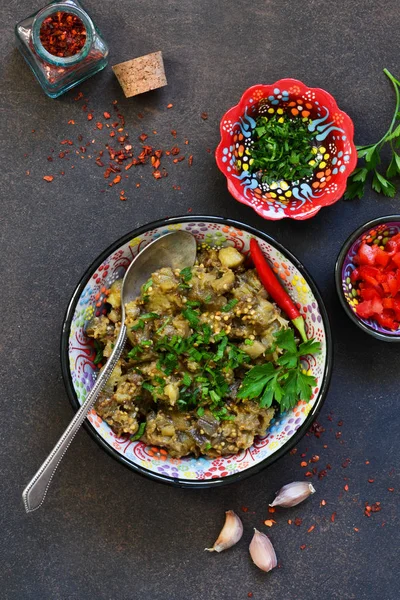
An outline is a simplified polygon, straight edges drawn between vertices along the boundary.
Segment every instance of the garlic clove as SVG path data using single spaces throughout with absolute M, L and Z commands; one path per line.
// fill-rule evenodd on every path
M 262 570 L 268 572 L 277 566 L 277 559 L 275 551 L 271 542 L 265 534 L 254 528 L 254 534 L 249 547 L 249 551 L 254 564 Z
M 212 552 L 220 552 L 229 548 L 236 544 L 241 538 L 243 534 L 243 525 L 241 520 L 234 511 L 228 510 L 226 513 L 225 523 L 217 539 L 212 548 L 206 548 L 205 550 Z
M 293 507 L 301 503 L 316 491 L 310 482 L 293 482 L 282 487 L 277 494 L 275 499 L 269 506 L 273 507 L 276 506 L 280 506 L 288 508 Z

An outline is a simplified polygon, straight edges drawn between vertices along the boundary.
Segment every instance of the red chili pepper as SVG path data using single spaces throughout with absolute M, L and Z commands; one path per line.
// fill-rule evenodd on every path
M 258 274 L 266 290 L 281 309 L 288 315 L 292 322 L 299 332 L 304 342 L 308 340 L 305 330 L 305 325 L 304 320 L 299 311 L 290 297 L 279 281 L 266 260 L 260 247 L 255 238 L 251 238 L 250 243 L 250 254 Z

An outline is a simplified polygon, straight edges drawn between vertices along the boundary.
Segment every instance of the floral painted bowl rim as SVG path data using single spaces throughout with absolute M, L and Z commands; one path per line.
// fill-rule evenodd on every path
M 305 434 L 318 414 L 325 400 L 328 391 L 331 378 L 333 362 L 333 346 L 331 330 L 328 315 L 322 297 L 316 284 L 305 268 L 295 256 L 272 237 L 253 227 L 232 219 L 217 216 L 197 215 L 186 215 L 163 219 L 148 223 L 141 227 L 134 229 L 117 240 L 104 250 L 85 271 L 73 293 L 67 308 L 63 322 L 60 349 L 60 354 L 62 374 L 68 396 L 74 410 L 77 411 L 80 407 L 73 385 L 69 364 L 68 351 L 70 330 L 76 306 L 86 285 L 97 268 L 114 252 L 132 239 L 154 229 L 168 225 L 176 225 L 181 223 L 196 222 L 218 223 L 242 230 L 261 238 L 266 242 L 272 245 L 294 264 L 304 278 L 312 291 L 317 302 L 324 326 L 326 345 L 326 358 L 325 369 L 321 386 L 317 400 L 299 429 L 289 438 L 285 444 L 268 457 L 251 467 L 227 477 L 204 480 L 196 480 L 176 478 L 149 470 L 137 464 L 132 463 L 113 448 L 103 439 L 92 424 L 86 418 L 83 424 L 85 428 L 94 439 L 108 454 L 131 470 L 153 480 L 183 488 L 205 488 L 216 487 L 239 481 L 259 472 L 279 459 L 294 447 Z
M 335 267 L 335 281 L 337 293 L 340 301 L 346 313 L 357 326 L 365 332 L 380 340 L 390 342 L 400 342 L 400 333 L 385 334 L 374 329 L 356 315 L 349 305 L 344 295 L 342 281 L 342 271 L 344 262 L 353 244 L 367 231 L 375 227 L 385 223 L 396 222 L 400 223 L 400 214 L 395 214 L 376 218 L 365 223 L 355 230 L 347 239 L 340 250 Z
M 354 123 L 350 116 L 344 111 L 340 109 L 334 96 L 322 88 L 316 87 L 310 87 L 300 80 L 292 78 L 282 78 L 270 84 L 255 84 L 246 89 L 242 94 L 239 101 L 225 112 L 220 121 L 220 140 L 215 151 L 215 157 L 218 168 L 227 179 L 228 192 L 239 202 L 248 206 L 254 210 L 258 215 L 267 220 L 280 220 L 284 218 L 290 218 L 296 220 L 305 220 L 314 216 L 323 208 L 332 205 L 341 199 L 346 189 L 348 178 L 356 166 L 357 162 L 357 153 L 354 141 Z M 273 217 L 267 217 L 263 215 L 261 210 L 253 206 L 250 201 L 245 198 L 243 194 L 238 191 L 231 181 L 231 176 L 225 173 L 222 161 L 221 150 L 225 141 L 229 135 L 223 130 L 223 122 L 240 109 L 241 115 L 243 112 L 242 105 L 246 103 L 247 99 L 255 90 L 287 87 L 300 84 L 305 87 L 310 91 L 326 98 L 337 113 L 343 116 L 346 123 L 346 134 L 349 138 L 349 143 L 352 149 L 351 158 L 349 162 L 348 174 L 342 178 L 337 190 L 332 196 L 335 198 L 329 201 L 326 194 L 320 197 L 314 209 L 303 215 L 294 213 Z

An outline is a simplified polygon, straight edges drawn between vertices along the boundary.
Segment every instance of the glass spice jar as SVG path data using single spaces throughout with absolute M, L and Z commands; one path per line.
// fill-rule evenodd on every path
M 104 68 L 107 64 L 108 47 L 97 28 L 90 17 L 76 0 L 56 0 L 36 13 L 18 23 L 15 28 L 18 47 L 46 94 L 51 98 L 55 98 L 62 94 Z

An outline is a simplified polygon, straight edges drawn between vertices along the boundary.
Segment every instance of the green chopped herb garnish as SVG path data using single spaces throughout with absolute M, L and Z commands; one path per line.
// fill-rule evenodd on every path
M 287 113 L 281 114 L 276 113 L 271 116 L 260 115 L 256 117 L 256 127 L 252 134 L 253 144 L 250 149 L 249 172 L 259 174 L 259 179 L 264 183 L 269 184 L 280 181 L 296 181 L 311 176 L 317 164 L 316 154 L 312 150 L 311 140 L 318 134 L 317 130 L 313 132 L 308 129 L 308 120 L 297 117 L 291 118 Z
M 153 281 L 151 278 L 143 285 L 142 289 L 142 293 L 143 293 L 147 292 L 149 288 L 153 285 Z
M 211 449 L 212 447 L 211 443 L 209 442 L 207 442 L 204 447 L 204 450 L 207 451 Z
M 269 362 L 261 365 L 257 365 L 248 371 L 236 397 L 243 399 L 247 398 L 258 399 L 262 408 L 270 407 L 274 400 L 279 404 L 281 413 L 295 406 L 299 400 L 310 401 L 312 390 L 317 385 L 317 380 L 312 376 L 305 373 L 300 359 L 307 354 L 317 354 L 321 348 L 320 343 L 314 340 L 309 340 L 297 346 L 293 329 L 287 329 L 274 333 L 275 341 L 271 351 L 278 349 L 283 351 L 278 360 L 278 368 Z
M 238 304 L 238 300 L 234 298 L 233 297 L 221 310 L 222 312 L 226 312 L 226 313 L 230 311 Z
M 140 316 L 137 323 L 131 327 L 131 331 L 135 331 L 139 329 L 144 329 L 144 328 L 146 321 L 154 319 L 159 318 L 159 314 L 152 312 L 148 313 L 145 313 L 141 315 Z
M 192 381 L 192 379 L 188 373 L 184 373 L 182 380 L 183 385 L 187 387 L 191 385 Z
M 199 313 L 194 310 L 190 308 L 185 308 L 187 309 L 182 310 L 182 314 L 184 317 L 189 323 L 192 328 L 195 329 L 198 327 L 199 323 Z
M 148 382 L 143 382 L 142 384 L 142 388 L 152 393 L 155 391 L 155 386 L 151 384 Z
M 250 339 L 245 339 L 245 345 L 252 346 L 254 343 L 254 341 Z
M 186 267 L 180 271 L 180 276 L 184 281 L 185 283 L 189 282 L 192 278 L 193 276 L 192 272 L 191 267 Z
M 197 415 L 200 417 L 204 415 L 205 411 L 204 406 L 203 408 L 202 406 L 197 409 Z
M 139 426 L 139 428 L 137 432 L 133 435 L 130 438 L 131 441 L 136 441 L 140 439 L 144 433 L 147 424 L 146 422 L 142 422 Z
M 94 343 L 95 348 L 96 352 L 96 355 L 93 361 L 95 365 L 100 364 L 103 359 L 103 347 L 95 338 Z
M 201 303 L 199 301 L 195 301 L 189 300 L 186 302 L 186 306 L 192 308 L 201 306 Z

